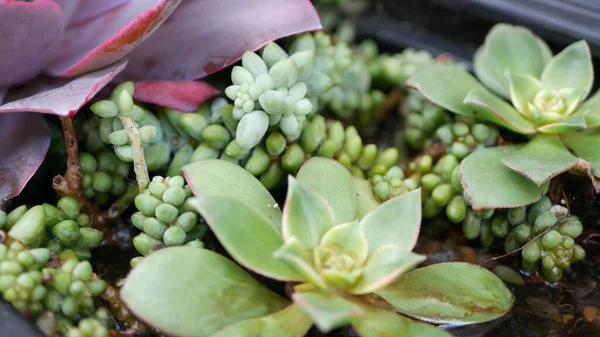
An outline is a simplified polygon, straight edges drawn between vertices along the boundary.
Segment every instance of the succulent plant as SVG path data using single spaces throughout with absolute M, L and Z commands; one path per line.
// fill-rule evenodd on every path
M 102 205 L 106 205 L 110 199 L 122 196 L 126 191 L 128 186 L 126 179 L 131 168 L 130 164 L 121 160 L 110 150 L 104 149 L 99 152 L 96 156 L 86 152 L 79 152 L 79 163 L 82 174 L 82 186 L 85 197 L 89 199 L 94 199 L 97 204 Z
M 378 323 L 377 330 L 396 334 L 415 329 L 422 331 L 428 336 L 450 336 L 446 332 L 399 315 L 395 311 L 426 321 L 438 323 L 470 323 L 486 321 L 503 315 L 512 305 L 512 294 L 494 274 L 482 268 L 464 263 L 444 263 L 410 271 L 426 257 L 411 252 L 416 243 L 420 225 L 420 190 L 410 192 L 358 213 L 356 209 L 365 206 L 356 194 L 355 184 L 348 170 L 331 159 L 313 158 L 305 163 L 295 178 L 290 177 L 288 195 L 282 212 L 272 197 L 257 179 L 239 166 L 220 160 L 201 161 L 184 167 L 185 175 L 198 197 L 191 202 L 205 219 L 225 249 L 242 266 L 273 279 L 293 282 L 292 304 L 261 286 L 239 267 L 213 252 L 185 247 L 166 248 L 142 260 L 127 278 L 121 292 L 122 299 L 140 317 L 165 333 L 183 336 L 226 336 L 252 333 L 267 336 L 279 336 L 285 327 L 287 336 L 303 336 L 313 323 L 323 332 L 351 323 L 363 336 L 371 336 L 372 324 Z M 385 300 L 393 310 L 385 310 L 373 305 L 374 294 Z M 245 296 L 224 297 L 223 289 L 239 289 Z M 152 293 L 154 306 L 148 306 L 143 298 Z M 443 299 L 443 307 L 423 305 Z M 468 290 L 470 295 L 468 302 L 458 295 Z M 211 277 L 199 277 L 205 273 L 210 270 Z M 230 314 L 225 318 L 220 311 L 226 311 Z M 197 286 L 202 292 L 193 291 Z
M 446 110 L 432 103 L 416 90 L 412 89 L 408 89 L 407 94 L 401 105 L 400 111 L 405 117 L 405 122 L 404 137 L 409 147 L 415 150 L 423 150 L 430 144 L 436 130 L 440 126 L 451 121 L 449 114 Z
M 599 191 L 597 179 L 600 175 L 597 151 L 593 150 L 600 143 L 598 103 L 600 96 L 596 95 L 584 102 L 592 87 L 594 77 L 589 48 L 585 41 L 575 42 L 553 57 L 545 43 L 527 29 L 498 23 L 489 33 L 484 45 L 479 48 L 474 58 L 475 72 L 483 85 L 466 72 L 455 66 L 438 64 L 423 68 L 407 81 L 408 85 L 417 89 L 433 102 L 457 114 L 482 118 L 530 138 L 527 143 L 475 151 L 462 162 L 461 171 L 469 200 L 475 209 L 515 207 L 530 204 L 540 199 L 548 187 L 548 180 L 579 165 L 583 165 Z M 488 188 L 476 188 L 476 184 L 484 175 Z

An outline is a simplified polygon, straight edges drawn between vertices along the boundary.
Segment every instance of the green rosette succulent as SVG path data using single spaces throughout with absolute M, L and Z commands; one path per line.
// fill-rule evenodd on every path
M 526 29 L 499 23 L 488 34 L 484 44 L 477 51 L 474 58 L 475 73 L 481 82 L 456 66 L 437 64 L 420 70 L 408 80 L 407 84 L 416 89 L 433 102 L 459 115 L 476 116 L 530 138 L 526 143 L 476 151 L 465 159 L 461 165 L 462 178 L 469 200 L 475 209 L 516 207 L 536 202 L 547 190 L 549 180 L 561 173 L 576 168 L 589 174 L 599 192 L 600 158 L 597 148 L 600 143 L 600 95 L 596 94 L 585 101 L 592 87 L 594 76 L 589 48 L 585 40 L 574 43 L 553 57 L 551 51 L 542 40 Z
M 323 333 L 350 324 L 363 336 L 372 336 L 374 330 L 395 335 L 418 331 L 427 336 L 450 336 L 447 332 L 408 318 L 398 313 L 429 322 L 462 324 L 487 321 L 505 314 L 512 305 L 512 295 L 500 279 L 486 269 L 465 263 L 444 263 L 413 270 L 426 257 L 412 252 L 420 230 L 420 191 L 416 190 L 391 199 L 380 205 L 365 203 L 362 189 L 347 169 L 332 159 L 312 157 L 300 170 L 296 178 L 290 177 L 286 202 L 281 208 L 259 181 L 243 168 L 223 160 L 208 160 L 187 165 L 183 170 L 197 197 L 192 203 L 197 208 L 229 255 L 245 268 L 269 278 L 291 283 L 291 302 L 268 290 L 237 265 L 213 252 L 185 247 L 165 248 L 143 259 L 127 278 L 121 292 L 121 298 L 136 315 L 164 333 L 182 336 L 213 336 L 249 335 L 302 337 L 314 323 Z M 154 305 L 148 306 L 145 300 L 151 293 Z

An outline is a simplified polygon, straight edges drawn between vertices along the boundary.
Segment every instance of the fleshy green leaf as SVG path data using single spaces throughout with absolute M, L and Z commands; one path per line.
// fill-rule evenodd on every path
M 474 210 L 501 208 L 513 208 L 528 205 L 541 199 L 548 189 L 548 183 L 538 186 L 523 176 L 504 165 L 502 159 L 505 154 L 509 154 L 516 148 L 511 146 L 504 146 L 477 150 L 465 158 L 461 163 L 460 168 L 462 184 Z
M 324 235 L 321 241 L 320 246 L 329 248 L 337 252 L 342 252 L 352 257 L 357 265 L 361 265 L 366 259 L 368 255 L 368 242 L 360 228 L 358 222 L 355 221 L 335 226 Z
M 381 247 L 371 254 L 368 259 L 365 266 L 362 277 L 358 283 L 350 289 L 351 293 L 359 295 L 371 293 L 385 287 L 391 283 L 404 273 L 413 268 L 426 259 L 425 256 L 409 252 L 397 246 L 391 245 L 387 245 Z
M 307 249 L 312 249 L 316 247 L 325 233 L 335 225 L 333 212 L 326 199 L 300 181 L 290 176 L 288 186 L 288 192 L 284 208 L 282 230 L 284 239 L 287 240 L 294 237 L 299 241 L 301 245 Z
M 488 55 L 487 56 L 496 78 L 505 89 L 508 89 L 508 79 L 505 77 L 508 72 L 517 74 L 528 75 L 538 78 L 541 75 L 546 63 L 545 56 L 537 37 L 528 30 L 522 27 L 517 27 L 506 24 L 496 24 L 487 35 L 485 43 Z
M 351 323 L 353 319 L 362 315 L 365 313 L 363 309 L 357 305 L 337 295 L 315 291 L 311 292 L 295 292 L 292 296 L 294 302 L 300 306 L 314 321 L 320 331 L 325 333 L 331 330 Z
M 596 130 L 589 132 L 570 133 L 561 136 L 561 139 L 566 146 L 572 150 L 582 159 L 588 162 L 592 165 L 592 172 L 596 177 L 600 178 L 600 130 Z
M 369 243 L 369 252 L 373 252 L 383 245 L 391 244 L 397 246 L 406 252 L 410 252 L 416 244 L 420 230 L 421 218 L 421 191 L 418 189 L 393 198 L 380 205 L 364 217 L 360 222 L 360 226 Z
M 473 90 L 468 93 L 464 100 L 464 103 L 470 106 L 475 110 L 477 115 L 494 123 L 498 124 L 518 133 L 525 134 L 532 134 L 536 133 L 534 125 L 530 122 L 518 111 L 505 101 L 487 91 Z
M 568 170 L 577 164 L 578 158 L 572 155 L 556 135 L 548 135 L 540 134 L 524 145 L 517 148 L 506 155 L 502 160 L 505 165 L 524 176 L 538 185 L 542 184 L 554 177 Z
M 354 329 L 363 337 L 395 337 L 399 336 L 406 337 L 452 337 L 452 335 L 445 331 L 429 324 L 421 322 L 408 318 L 402 316 L 398 314 L 382 310 L 375 312 L 369 312 L 354 320 L 353 325 Z
M 513 106 L 522 114 L 532 121 L 533 117 L 528 106 L 538 92 L 542 87 L 540 81 L 533 76 L 509 73 L 509 82 L 510 96 Z
M 191 201 L 191 205 L 198 210 L 220 242 L 237 262 L 254 271 L 271 278 L 287 281 L 292 280 L 298 281 L 303 279 L 284 263 L 273 257 L 273 253 L 284 244 L 283 239 L 277 228 L 262 214 L 245 203 L 230 196 L 206 195 Z
M 497 94 L 502 96 L 509 99 L 509 94 L 508 90 L 504 88 L 496 78 L 490 63 L 489 58 L 484 44 L 477 49 L 474 56 L 473 63 L 474 70 L 477 77 L 482 83 Z
M 564 119 L 554 123 L 538 127 L 538 131 L 542 133 L 549 134 L 558 134 L 582 130 L 587 128 L 586 119 L 587 113 L 588 115 L 588 110 L 583 110 L 579 109 L 569 116 Z
M 363 178 L 357 177 L 353 177 L 354 184 L 356 189 L 357 199 L 357 219 L 360 220 L 379 205 L 380 203 L 376 200 L 374 196 L 372 184 L 367 180 Z
M 565 88 L 568 88 L 584 92 L 584 97 L 588 95 L 593 83 L 594 78 L 594 74 L 589 47 L 586 42 L 583 40 L 572 44 L 558 54 L 548 63 L 541 76 L 541 80 L 545 88 L 557 90 Z
M 390 286 L 379 291 L 376 293 L 394 306 L 398 312 L 426 321 L 435 323 L 458 324 L 480 323 L 498 318 L 507 313 L 513 305 L 513 297 L 510 291 L 498 277 L 486 269 L 471 264 L 460 262 L 450 262 L 437 264 L 414 270 L 405 274 Z
M 207 337 L 219 330 L 241 321 L 274 313 L 286 307 L 289 302 L 263 286 L 235 263 L 211 251 L 190 247 L 173 247 L 160 250 L 143 259 L 128 276 L 120 293 L 121 298 L 136 317 L 167 334 L 185 337 Z
M 356 193 L 353 181 L 349 171 L 336 161 L 330 159 L 319 157 L 313 157 L 304 164 L 300 169 L 297 175 L 297 180 L 308 186 L 325 198 L 334 212 L 335 223 L 345 223 L 356 219 Z
M 277 228 L 281 227 L 282 214 L 280 209 L 270 193 L 265 188 L 260 181 L 247 171 L 238 165 L 229 162 L 224 160 L 204 160 L 184 166 L 182 170 L 187 182 L 194 193 L 198 197 L 214 195 L 223 195 L 236 198 L 263 215 Z
M 474 116 L 474 108 L 462 102 L 470 91 L 477 89 L 481 91 L 487 90 L 472 76 L 464 70 L 454 65 L 435 64 L 430 66 L 422 68 L 406 82 L 407 86 L 415 88 L 419 91 L 429 100 L 438 105 L 455 113 L 468 116 Z
M 238 322 L 223 329 L 214 334 L 209 337 L 258 337 L 303 337 L 314 323 L 312 321 L 297 304 L 293 304 L 280 311 L 270 315 Z
M 310 283 L 322 288 L 326 288 L 327 286 L 326 282 L 316 270 L 313 264 L 312 254 L 303 247 L 302 247 L 300 243 L 295 237 L 291 237 L 282 247 L 273 253 L 273 256 L 289 266 L 293 270 L 302 277 L 302 281 Z
M 585 118 L 588 129 L 589 128 L 600 126 L 600 91 L 597 91 L 594 95 L 582 104 L 579 108 L 574 114 L 576 114 L 580 111 L 578 110 L 587 111 L 587 114 Z

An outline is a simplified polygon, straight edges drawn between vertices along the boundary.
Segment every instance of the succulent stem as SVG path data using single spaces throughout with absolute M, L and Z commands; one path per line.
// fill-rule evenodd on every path
M 143 145 L 139 130 L 136 126 L 132 118 L 120 115 L 119 117 L 127 132 L 131 145 L 133 153 L 134 170 L 138 186 L 139 192 L 144 191 L 150 182 L 147 166 L 145 160 Z

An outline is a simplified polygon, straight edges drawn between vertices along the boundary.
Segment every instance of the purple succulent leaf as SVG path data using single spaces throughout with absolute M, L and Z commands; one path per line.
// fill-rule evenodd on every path
M 42 113 L 54 114 L 63 117 L 72 116 L 76 114 L 80 108 L 95 96 L 97 92 L 109 83 L 118 73 L 124 69 L 127 63 L 125 60 L 118 63 L 92 73 L 86 74 L 74 79 L 48 79 L 44 81 L 32 81 L 31 87 L 25 86 L 17 91 L 9 93 L 14 97 L 23 97 L 0 106 L 0 113 L 30 111 Z
M 130 66 L 119 76 L 128 80 L 193 80 L 215 72 L 239 60 L 245 50 L 255 50 L 274 40 L 297 33 L 322 29 L 319 17 L 309 0 L 197 0 L 189 1 L 183 2 L 171 17 L 152 35 L 129 54 Z
M 67 23 L 69 23 L 71 19 L 77 10 L 82 0 L 52 0 L 56 3 L 59 4 L 63 11 L 63 14 Z
M 123 58 L 158 28 L 165 19 L 175 10 L 182 0 L 132 0 L 120 6 L 86 21 L 72 24 L 67 27 L 57 56 L 46 70 L 51 75 L 61 77 L 73 77 L 105 67 Z
M 71 23 L 77 23 L 88 20 L 92 19 L 98 16 L 116 8 L 129 2 L 133 0 L 85 0 L 77 8 L 71 20 Z
M 150 103 L 184 112 L 194 112 L 201 104 L 210 99 L 219 93 L 219 91 L 207 83 L 199 81 L 141 81 L 135 83 L 134 98 L 139 101 Z
M 0 156 L 0 208 L 9 199 L 18 195 L 40 166 L 44 159 L 50 144 L 50 133 L 43 116 L 32 112 L 14 113 L 0 115 Z
M 62 8 L 52 0 L 38 0 L 34 2 L 28 2 L 9 0 L 0 0 L 0 87 L 5 87 L 21 83 L 35 76 L 46 67 L 60 46 L 59 42 L 63 35 L 66 25 L 66 21 Z

